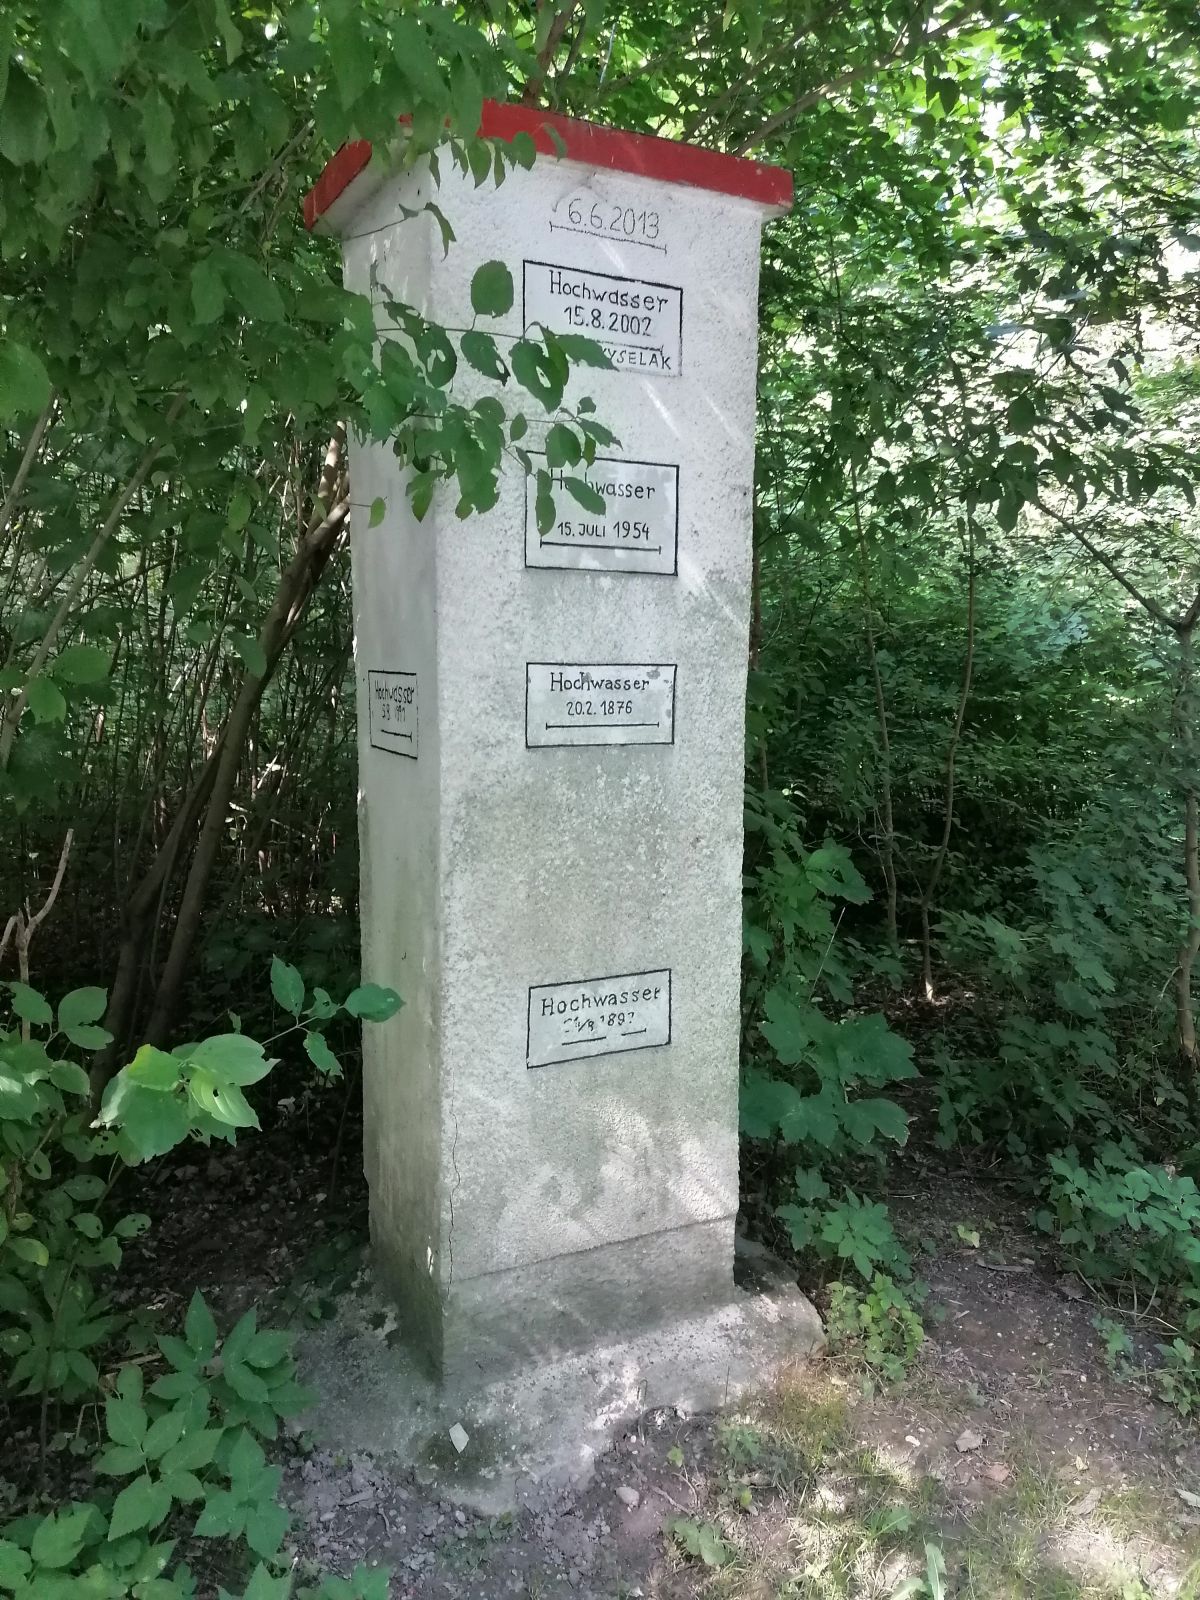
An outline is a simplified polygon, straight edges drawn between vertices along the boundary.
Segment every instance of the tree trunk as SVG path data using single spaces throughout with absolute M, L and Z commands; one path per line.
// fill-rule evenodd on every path
M 161 980 L 154 1001 L 152 1023 L 158 1027 L 158 1039 L 166 1035 L 174 1002 L 199 921 L 204 895 L 253 712 L 302 615 L 303 609 L 343 529 L 349 508 L 341 465 L 345 432 L 339 428 L 327 450 L 315 509 L 308 528 L 281 580 L 260 637 L 268 665 L 262 678 L 246 673 L 238 696 L 206 762 L 177 811 L 159 850 L 127 902 L 117 963 L 104 1022 L 114 1041 L 94 1060 L 91 1073 L 93 1095 L 98 1099 L 130 1044 L 147 953 L 172 880 L 193 830 L 202 817 L 197 855 L 204 853 L 208 862 L 198 871 L 193 860 L 181 910 L 188 909 L 189 926 L 182 936 L 177 925 L 162 978 L 171 973 L 173 988 L 165 997 Z M 219 800 L 218 782 L 225 799 Z
M 230 800 L 235 786 L 254 712 L 343 528 L 350 504 L 342 497 L 316 529 L 306 535 L 280 581 L 277 593 L 259 638 L 268 664 L 263 677 L 247 672 L 223 730 L 210 793 L 185 886 L 168 953 L 157 988 L 146 1031 L 147 1042 L 162 1046 L 171 1033 L 178 999 L 203 914 L 210 878 L 224 838 Z
M 858 538 L 864 610 L 864 627 L 875 701 L 879 739 L 879 764 L 878 769 L 880 828 L 878 836 L 878 851 L 886 896 L 886 924 L 889 946 L 895 956 L 899 954 L 897 884 L 895 866 L 895 836 L 890 735 L 885 692 L 878 661 L 866 539 L 859 500 L 856 468 L 852 461 L 850 470 L 854 515 Z
M 943 802 L 944 812 L 942 836 L 920 903 L 920 915 L 923 986 L 926 1000 L 934 999 L 932 971 L 931 911 L 946 861 L 953 829 L 953 811 L 955 795 L 956 761 L 972 683 L 975 643 L 977 573 L 975 554 L 975 531 L 973 518 L 968 513 L 968 586 L 966 644 L 962 682 L 956 713 L 947 748 Z
M 1183 771 L 1184 823 L 1184 868 L 1187 887 L 1188 927 L 1179 949 L 1175 983 L 1177 1036 L 1182 1084 L 1193 1122 L 1200 1122 L 1200 1057 L 1198 1053 L 1192 991 L 1193 972 L 1200 945 L 1200 835 L 1196 781 L 1194 724 L 1196 711 L 1193 688 L 1194 660 L 1192 626 L 1179 630 L 1180 688 L 1177 700 L 1179 736 Z

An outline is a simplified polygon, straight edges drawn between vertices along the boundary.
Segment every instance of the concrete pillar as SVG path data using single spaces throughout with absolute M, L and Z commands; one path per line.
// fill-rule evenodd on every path
M 559 495 L 555 528 L 540 536 L 524 471 L 510 463 L 494 510 L 461 522 L 449 493 L 416 522 L 389 447 L 352 446 L 353 566 L 360 753 L 363 973 L 404 995 L 404 1011 L 365 1032 L 365 1153 L 375 1257 L 411 1338 L 444 1376 L 496 1372 L 692 1314 L 730 1297 L 736 1205 L 744 716 L 750 600 L 758 267 L 761 223 L 790 204 L 791 176 L 748 162 L 517 108 L 488 106 L 483 132 L 506 138 L 525 130 L 545 154 L 497 188 L 467 179 L 445 158 L 437 188 L 425 172 L 394 176 L 361 145 L 341 151 L 309 200 L 310 219 L 341 232 L 347 286 L 378 299 L 381 286 L 451 331 L 471 326 L 470 279 L 484 261 L 505 261 L 517 287 L 512 315 L 485 325 L 504 345 L 533 323 L 594 336 L 610 351 L 614 370 L 577 369 L 568 396 L 590 395 L 620 440 L 588 474 L 607 502 L 602 517 Z M 420 208 L 434 197 L 457 235 L 445 258 L 438 226 Z M 379 497 L 387 511 L 373 529 L 364 511 Z

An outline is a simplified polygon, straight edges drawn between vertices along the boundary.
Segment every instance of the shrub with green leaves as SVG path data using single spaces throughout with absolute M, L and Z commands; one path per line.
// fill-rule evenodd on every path
M 798 1167 L 794 1179 L 794 1200 L 776 1207 L 776 1215 L 787 1226 L 793 1247 L 823 1263 L 851 1264 L 869 1284 L 881 1267 L 897 1277 L 908 1278 L 912 1275 L 911 1258 L 895 1234 L 886 1205 L 863 1198 L 847 1187 L 837 1199 L 820 1173 Z
M 849 1352 L 859 1357 L 873 1373 L 889 1383 L 902 1379 L 916 1357 L 924 1340 L 923 1324 L 908 1295 L 886 1275 L 880 1273 L 873 1276 L 866 1292 L 841 1282 L 831 1284 L 826 1326 L 829 1348 L 836 1353 Z
M 130 1320 L 116 1309 L 108 1280 L 121 1263 L 123 1242 L 148 1225 L 141 1214 L 110 1216 L 112 1195 L 122 1173 L 190 1141 L 235 1140 L 239 1130 L 259 1125 L 246 1093 L 277 1065 L 260 1043 L 234 1031 L 164 1051 L 144 1045 L 108 1085 L 97 1113 L 82 1060 L 110 1042 L 98 1022 L 107 1001 L 102 989 L 73 990 L 55 1008 L 27 983 L 8 984 L 12 1021 L 0 1034 L 0 1351 L 4 1389 L 40 1407 L 43 1452 L 51 1406 L 80 1408 L 72 1449 L 90 1460 L 96 1483 L 92 1497 L 45 1516 L 31 1512 L 0 1528 L 0 1591 L 18 1600 L 184 1600 L 194 1592 L 194 1578 L 175 1554 L 180 1539 L 223 1541 L 222 1572 L 256 1561 L 246 1600 L 281 1600 L 289 1585 L 280 1553 L 289 1518 L 276 1499 L 282 1470 L 268 1462 L 259 1441 L 276 1439 L 280 1422 L 305 1406 L 286 1331 L 259 1328 L 253 1308 L 222 1339 L 204 1299 L 195 1293 L 181 1334 L 161 1334 L 154 1358 L 122 1363 L 119 1354 Z M 318 988 L 310 999 L 299 971 L 275 959 L 271 976 L 274 995 L 320 1073 L 333 1077 L 341 1068 L 324 1043 L 320 1027 L 341 1012 L 366 1021 L 386 1021 L 403 1003 L 394 990 L 359 984 L 340 1005 Z M 325 1582 L 314 1592 L 335 1600 L 386 1594 L 386 1579 L 364 1572 L 340 1589 Z M 104 1431 L 96 1432 L 102 1402 Z
M 881 1013 L 859 1013 L 848 1008 L 854 991 L 852 970 L 838 943 L 838 900 L 857 905 L 871 897 L 847 850 L 830 842 L 811 852 L 803 849 L 795 810 L 786 796 L 767 794 L 748 801 L 747 820 L 755 869 L 747 878 L 744 1047 L 748 1060 L 741 1088 L 740 1120 L 743 1136 L 804 1160 L 792 1176 L 777 1159 L 770 1164 L 769 1184 L 778 1200 L 774 1213 L 786 1224 L 794 1247 L 821 1262 L 851 1262 L 868 1282 L 879 1267 L 902 1277 L 911 1272 L 908 1256 L 896 1237 L 884 1205 L 867 1200 L 847 1185 L 836 1199 L 826 1175 L 864 1157 L 878 1157 L 882 1143 L 905 1144 L 909 1117 L 896 1101 L 877 1091 L 916 1076 L 911 1045 L 893 1031 Z M 833 1016 L 816 999 L 821 990 Z
M 1090 1166 L 1084 1167 L 1074 1149 L 1050 1158 L 1050 1175 L 1046 1184 L 1046 1205 L 1036 1213 L 1039 1227 L 1054 1234 L 1070 1261 L 1087 1279 L 1144 1301 L 1152 1299 L 1182 1314 L 1188 1332 L 1200 1331 L 1200 1192 L 1192 1178 L 1163 1166 L 1141 1163 L 1131 1151 L 1111 1144 L 1104 1146 Z
M 1090 1282 L 1133 1305 L 1152 1304 L 1178 1328 L 1177 1336 L 1159 1347 L 1164 1363 L 1153 1375 L 1160 1396 L 1187 1416 L 1200 1408 L 1200 1192 L 1191 1177 L 1160 1165 L 1142 1164 L 1129 1149 L 1110 1144 L 1103 1147 L 1089 1168 L 1082 1165 L 1075 1150 L 1051 1157 L 1045 1206 L 1036 1213 L 1039 1227 L 1055 1236 L 1070 1262 Z

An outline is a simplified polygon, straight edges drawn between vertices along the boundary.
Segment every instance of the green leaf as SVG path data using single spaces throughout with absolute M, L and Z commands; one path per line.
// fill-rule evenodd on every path
M 481 121 L 483 96 L 478 76 L 465 54 L 459 54 L 451 64 L 450 79 L 450 92 L 452 116 L 458 131 L 472 139 L 478 133 Z
M 1007 415 L 1008 426 L 1013 432 L 1024 433 L 1031 431 L 1038 421 L 1036 406 L 1031 399 L 1024 395 L 1017 395 L 1009 404 Z
M 89 684 L 102 681 L 108 677 L 111 661 L 109 651 L 97 645 L 79 643 L 70 645 L 58 653 L 51 662 L 48 669 L 54 678 L 60 682 L 79 684 Z
M 509 375 L 492 336 L 479 330 L 468 330 L 460 336 L 460 347 L 464 358 L 470 366 L 486 377 L 502 382 L 506 381 Z
M 232 1127 L 259 1127 L 258 1117 L 239 1088 L 233 1083 L 219 1080 L 208 1070 L 202 1067 L 192 1070 L 189 1080 L 189 1090 L 194 1101 L 199 1108 L 220 1123 Z
M 243 36 L 233 19 L 227 0 L 216 0 L 216 14 L 218 26 L 225 47 L 227 63 L 231 65 L 242 53 L 244 46 Z
M 553 410 L 561 403 L 565 380 L 558 372 L 548 353 L 527 338 L 515 342 L 510 352 L 511 369 L 518 382 L 538 399 L 547 410 Z
M 258 1478 L 265 1464 L 265 1455 L 261 1446 L 248 1428 L 244 1428 L 235 1436 L 228 1462 L 229 1475 L 234 1482 L 247 1483 Z M 248 1330 L 245 1341 L 247 1349 L 255 1336 L 255 1330 L 245 1317 L 238 1324 L 239 1331 L 244 1325 Z M 225 1348 L 227 1358 L 235 1340 L 232 1334 Z
M 32 1563 L 29 1554 L 8 1540 L 0 1539 L 0 1587 L 16 1591 L 30 1571 Z
M 299 1016 L 305 997 L 305 984 L 302 976 L 298 970 L 274 954 L 271 961 L 270 980 L 272 994 L 278 1006 L 295 1017 Z
M 573 476 L 564 476 L 563 483 L 569 494 L 585 509 L 597 515 L 605 515 L 607 508 L 604 498 L 587 480 Z
M 194 1527 L 194 1533 L 201 1537 L 228 1537 L 240 1533 L 244 1527 L 245 1512 L 236 1496 L 228 1491 L 211 1491 Z
M 537 154 L 537 148 L 531 135 L 522 129 L 509 142 L 509 149 L 511 157 L 525 170 L 531 170 L 536 160 Z
M 214 260 L 210 256 L 196 263 L 191 272 L 191 295 L 193 311 L 196 323 L 202 327 L 218 321 L 224 309 L 226 297 L 225 287 Z
M 81 1506 L 70 1510 L 52 1513 L 40 1522 L 34 1532 L 30 1544 L 30 1554 L 36 1566 L 57 1569 L 70 1565 L 83 1545 L 92 1512 L 91 1507 Z
M 330 25 L 327 41 L 327 48 L 334 79 L 344 108 L 352 113 L 360 98 L 372 83 L 375 63 L 370 44 L 356 10 L 341 13 Z
M 58 1027 L 64 1031 L 81 1024 L 94 1023 L 103 1017 L 107 1003 L 107 991 L 99 987 L 85 987 L 70 991 L 60 1002 L 58 1009 Z
M 269 1402 L 270 1392 L 264 1380 L 243 1362 L 230 1359 L 227 1354 L 223 1371 L 223 1377 L 230 1387 L 240 1398 L 256 1404 Z
M 48 403 L 51 392 L 50 380 L 41 359 L 25 345 L 6 335 L 0 343 L 0 422 L 10 422 L 21 416 L 40 413 Z
M 319 1032 L 311 1031 L 305 1034 L 304 1047 L 310 1059 L 320 1072 L 331 1077 L 341 1076 L 341 1066 L 336 1056 L 329 1047 L 323 1036 Z
M 50 1072 L 50 1079 L 61 1091 L 87 1098 L 91 1091 L 90 1081 L 86 1072 L 77 1064 L 67 1061 L 60 1061 L 55 1063 Z M 109 1036 L 104 1033 L 104 1042 L 108 1041 Z
M 173 1090 L 180 1082 L 183 1065 L 180 1058 L 149 1045 L 142 1045 L 133 1060 L 123 1071 L 122 1076 L 142 1087 L 163 1091 Z
M 552 480 L 549 472 L 539 468 L 536 476 L 535 519 L 537 530 L 542 537 L 546 536 L 553 528 L 556 516 L 556 508 L 552 490 Z
M 48 676 L 40 675 L 29 681 L 26 690 L 27 703 L 36 723 L 41 724 L 64 721 L 67 713 L 67 703 L 59 687 Z
M 148 1415 L 140 1401 L 135 1398 L 119 1395 L 107 1400 L 105 1407 L 106 1431 L 116 1445 L 140 1448 L 148 1427 Z
M 492 260 L 481 265 L 473 275 L 470 294 L 472 307 L 476 315 L 503 316 L 512 309 L 515 293 L 512 275 L 508 267 L 502 261 Z
M 763 1139 L 770 1138 L 777 1134 L 783 1120 L 792 1113 L 802 1097 L 793 1084 L 757 1071 L 751 1071 L 747 1076 L 740 1097 L 740 1118 L 742 1131 L 747 1137 Z
M 268 668 L 267 658 L 259 640 L 249 635 L 231 635 L 229 641 L 232 647 L 245 664 L 249 674 L 260 679 L 266 676 Z
M 46 103 L 41 90 L 10 55 L 8 62 L 8 80 L 6 89 L 0 90 L 0 154 L 16 166 L 41 164 L 49 153 L 50 141 Z M 6 43 L 6 55 L 12 47 Z
M 216 1346 L 217 1330 L 212 1314 L 198 1288 L 193 1294 L 185 1320 L 184 1330 L 188 1345 L 203 1360 L 210 1359 Z
M 871 1142 L 877 1132 L 899 1144 L 906 1143 L 908 1135 L 908 1118 L 899 1105 L 885 1098 L 867 1098 L 846 1102 L 842 1110 L 842 1120 L 848 1134 L 859 1143 L 865 1145 Z
M 258 1503 L 249 1514 L 246 1521 L 246 1540 L 252 1551 L 265 1559 L 272 1560 L 277 1556 L 280 1545 L 290 1525 L 290 1518 L 284 1507 L 272 1501 Z
M 169 1492 L 163 1484 L 144 1474 L 126 1486 L 117 1497 L 111 1515 L 108 1536 L 110 1542 L 136 1531 L 155 1527 L 165 1518 L 170 1509 L 171 1501 Z
M 173 1501 L 190 1502 L 204 1499 L 206 1495 L 205 1486 L 193 1472 L 184 1470 L 166 1472 L 162 1481 Z M 170 1600 L 175 1600 L 175 1596 L 171 1595 Z
M 189 1067 L 202 1067 L 218 1079 L 243 1087 L 254 1084 L 264 1078 L 275 1063 L 273 1059 L 266 1057 L 262 1045 L 243 1034 L 223 1034 L 211 1036 L 194 1047 L 188 1058 Z
M 132 1165 L 167 1152 L 186 1138 L 191 1128 L 191 1120 L 186 1102 L 176 1094 L 142 1086 L 123 1071 L 107 1086 L 101 1108 L 101 1123 L 119 1129 L 121 1153 Z
M 244 1593 L 243 1600 L 288 1600 L 291 1584 L 290 1575 L 272 1576 L 264 1564 L 260 1562 L 255 1568 Z M 349 1586 L 344 1600 L 352 1600 Z M 336 1600 L 331 1593 L 330 1600 Z
M 286 1329 L 264 1329 L 256 1332 L 246 1348 L 246 1360 L 250 1365 L 260 1369 L 271 1369 L 277 1367 L 290 1352 L 294 1343 L 294 1335 Z
M 79 1048 L 88 1051 L 95 1051 L 104 1048 L 112 1042 L 113 1036 L 101 1026 L 80 1024 L 65 1030 L 66 1037 Z
M 50 1026 L 53 1022 L 53 1013 L 49 1004 L 40 993 L 24 983 L 14 980 L 7 984 L 11 997 L 12 1010 L 17 1017 L 36 1026 Z
M 213 1460 L 224 1433 L 222 1428 L 198 1430 L 188 1433 L 167 1451 L 161 1462 L 162 1469 L 166 1474 L 181 1471 L 195 1472 L 209 1465 Z
M 308 1017 L 319 1020 L 326 1020 L 336 1015 L 340 1008 L 332 999 L 326 990 L 318 986 L 314 988 L 312 1003 L 306 1014 Z
M 929 1591 L 930 1600 L 945 1600 L 946 1594 L 945 1582 L 946 1576 L 946 1566 L 944 1556 L 940 1547 L 930 1542 L 926 1542 L 924 1548 L 926 1559 L 926 1574 Z
M 703 1523 L 699 1531 L 699 1555 L 706 1565 L 717 1567 L 725 1564 L 732 1559 L 732 1552 L 728 1545 L 721 1539 L 713 1524 Z
M 386 1021 L 402 1008 L 404 1002 L 398 993 L 389 987 L 368 983 L 357 987 L 345 998 L 344 1007 L 348 1013 L 365 1021 L 380 1022 Z
M 583 365 L 603 370 L 613 370 L 613 362 L 600 344 L 584 335 L 559 332 L 555 336 L 558 345 L 572 364 Z M 579 410 L 589 409 L 582 401 Z
M 41 1241 L 23 1234 L 10 1234 L 5 1245 L 6 1250 L 18 1258 L 26 1261 L 39 1268 L 45 1268 L 49 1262 L 49 1255 L 45 1245 Z
M 426 27 L 412 15 L 400 15 L 392 22 L 391 31 L 394 58 L 401 72 L 411 85 L 415 98 L 436 113 L 447 107 L 449 99 L 446 82 L 437 57 L 430 45 Z
M 186 1406 L 178 1406 L 156 1418 L 148 1430 L 142 1447 L 148 1457 L 156 1461 L 180 1441 L 185 1431 L 190 1413 Z
M 582 452 L 580 442 L 576 434 L 569 428 L 562 424 L 555 424 L 549 429 L 546 440 L 546 455 L 548 467 L 552 470 L 565 466 L 573 466 L 579 462 Z
M 254 320 L 278 323 L 286 320 L 284 303 L 277 287 L 259 265 L 248 257 L 231 251 L 222 252 L 220 266 L 225 282 L 247 316 Z
M 378 497 L 373 500 L 370 509 L 368 527 L 373 528 L 379 525 L 383 520 L 386 513 L 386 502 L 383 497 Z

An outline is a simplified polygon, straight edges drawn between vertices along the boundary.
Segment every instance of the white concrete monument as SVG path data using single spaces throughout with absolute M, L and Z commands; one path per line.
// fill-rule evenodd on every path
M 492 512 L 460 522 L 450 493 L 417 522 L 389 447 L 357 443 L 350 455 L 354 505 L 387 504 L 378 526 L 356 517 L 353 551 L 361 800 L 363 970 L 371 980 L 396 986 L 407 1003 L 395 1020 L 365 1032 L 365 1153 L 375 1257 L 409 1335 L 444 1377 L 491 1373 L 631 1335 L 730 1301 L 738 1193 L 737 1120 L 745 675 L 747 670 L 760 226 L 791 205 L 791 175 L 742 160 L 519 108 L 488 105 L 481 131 L 504 139 L 526 131 L 541 153 L 532 169 L 478 188 L 445 159 L 436 189 L 426 171 L 398 175 L 362 144 L 341 151 L 309 198 L 308 220 L 341 233 L 347 286 L 379 300 L 381 287 L 451 331 L 471 326 L 471 276 L 489 259 L 509 265 L 517 293 L 511 316 L 482 324 L 503 344 L 535 325 L 593 335 L 611 355 L 613 370 L 575 369 L 567 399 L 589 395 L 620 440 L 588 472 L 607 504 L 601 517 L 562 497 L 551 533 L 539 535 L 525 472 L 513 461 Z M 417 211 L 434 197 L 456 233 L 447 256 L 433 217 Z M 533 418 L 538 406 L 512 384 L 509 396 Z

